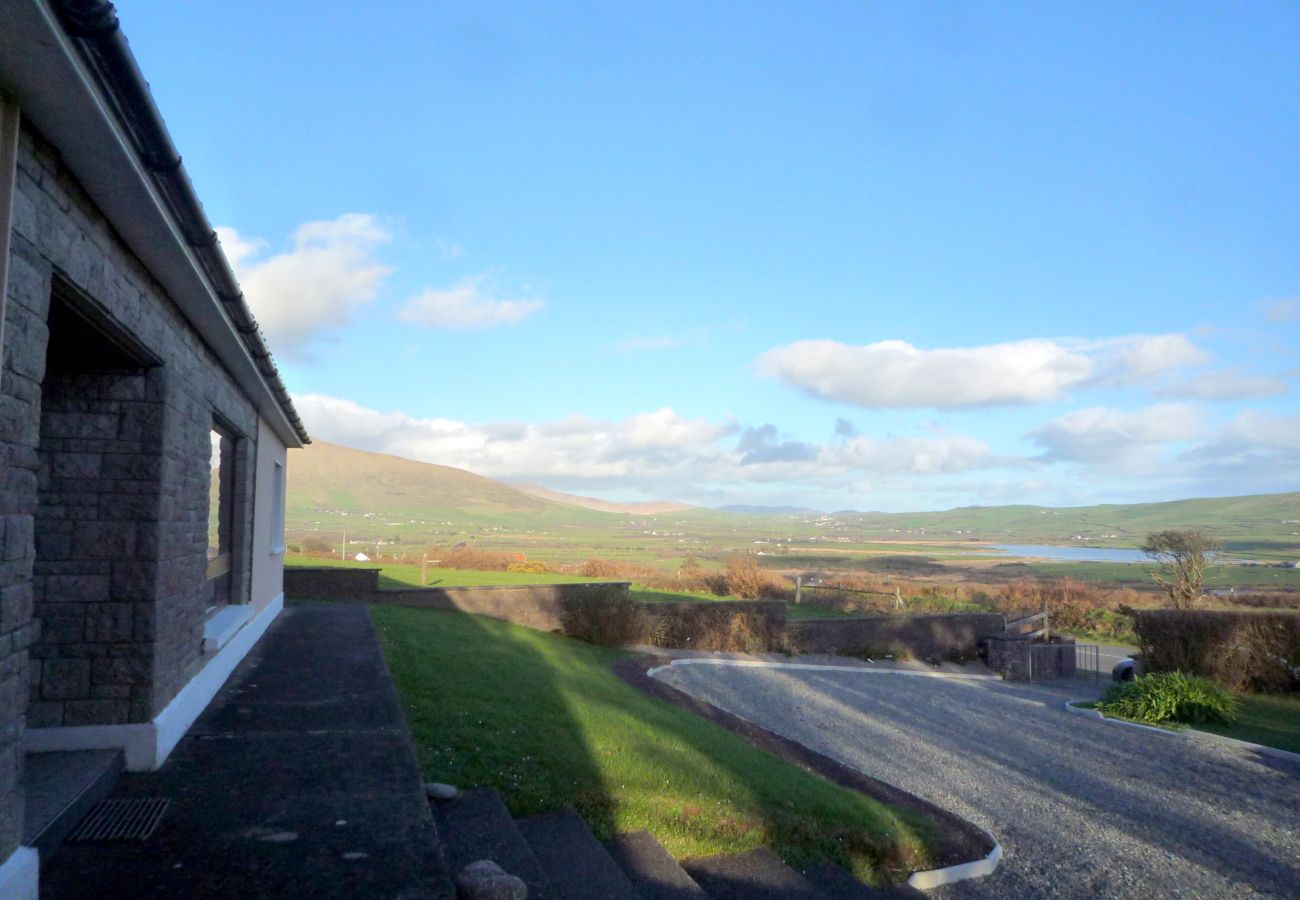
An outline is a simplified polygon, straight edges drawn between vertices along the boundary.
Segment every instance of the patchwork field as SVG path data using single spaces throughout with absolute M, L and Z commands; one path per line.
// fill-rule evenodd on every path
M 468 547 L 541 563 L 553 577 L 578 578 L 587 559 L 614 560 L 668 577 L 684 569 L 719 570 L 735 552 L 756 553 L 763 567 L 791 576 L 856 574 L 937 584 L 1006 584 L 1026 579 L 1072 579 L 1096 585 L 1154 590 L 1149 563 L 1071 562 L 1012 556 L 989 547 L 995 543 L 1135 549 L 1151 530 L 1201 528 L 1221 541 L 1228 564 L 1213 566 L 1206 584 L 1210 590 L 1300 590 L 1300 568 L 1285 567 L 1300 560 L 1300 493 L 1059 509 L 1025 506 L 966 508 L 927 513 L 744 513 L 638 504 L 622 505 L 529 488 L 532 493 L 460 470 L 320 443 L 291 455 L 286 528 L 290 547 L 319 559 L 353 558 L 360 553 L 386 564 L 415 562 L 426 556 L 443 585 L 477 583 L 474 576 L 437 568 L 445 551 Z

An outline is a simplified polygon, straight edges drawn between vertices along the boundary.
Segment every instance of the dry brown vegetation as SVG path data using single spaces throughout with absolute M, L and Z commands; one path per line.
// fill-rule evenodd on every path
M 733 611 L 725 604 L 696 603 L 669 606 L 658 613 L 649 639 L 652 645 L 668 648 L 681 648 L 711 651 L 754 653 L 773 651 L 790 652 L 784 629 L 774 625 L 769 617 L 755 613 Z
M 591 643 L 610 646 L 620 646 L 639 642 L 645 639 L 648 629 L 648 620 L 643 606 L 628 595 L 626 590 L 592 591 L 566 596 L 561 614 L 563 634 Z
M 626 561 L 592 558 L 583 563 L 579 573 L 586 577 L 610 577 L 634 582 L 656 590 L 711 593 L 717 596 L 744 599 L 789 599 L 793 597 L 793 586 L 789 580 L 774 572 L 760 567 L 757 556 L 751 553 L 736 553 L 728 557 L 723 571 L 707 570 L 690 560 L 675 574 Z
M 1136 614 L 1136 628 L 1145 666 L 1148 671 L 1179 671 L 1213 677 L 1231 689 L 1246 691 L 1288 691 L 1300 687 L 1300 614 L 1235 611 L 1142 610 Z
M 485 550 L 470 546 L 429 551 L 430 560 L 437 559 L 440 567 L 454 569 L 464 569 L 484 571 L 509 571 L 511 565 L 527 562 L 522 554 Z

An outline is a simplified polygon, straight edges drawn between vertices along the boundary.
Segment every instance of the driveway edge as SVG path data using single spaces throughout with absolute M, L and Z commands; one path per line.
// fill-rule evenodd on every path
M 652 678 L 659 672 L 674 666 L 704 665 L 813 671 L 829 671 L 901 676 L 966 680 L 984 680 L 1003 681 L 1001 675 L 926 671 L 905 669 L 875 669 L 864 667 L 806 663 L 795 663 L 760 660 L 744 660 L 729 658 L 690 657 L 673 659 L 669 662 L 654 667 L 645 673 Z
M 1066 702 L 1065 707 L 1068 712 L 1075 714 L 1089 716 L 1115 725 L 1155 732 L 1172 737 L 1180 737 L 1212 743 L 1220 743 L 1255 752 L 1260 754 L 1293 762 L 1300 763 L 1300 753 L 1285 750 L 1199 730 L 1189 726 L 1182 730 L 1172 730 L 1159 728 L 1104 715 L 1097 710 L 1077 707 L 1071 704 L 1088 701 L 1082 699 Z
M 920 890 L 927 890 L 962 881 L 986 876 L 991 874 L 997 869 L 1003 854 L 1002 848 L 992 834 L 981 828 L 984 833 L 993 844 L 993 848 L 983 859 L 936 869 L 916 871 L 908 878 L 907 883 L 910 887 Z
M 756 746 L 834 783 L 930 820 L 937 830 L 940 843 L 936 849 L 939 859 L 949 864 L 935 869 L 915 871 L 908 878 L 907 885 L 932 887 L 991 874 L 1002 858 L 1002 848 L 996 839 L 983 828 L 932 803 L 865 774 L 772 731 L 696 698 L 652 677 L 652 673 L 668 668 L 671 664 L 665 658 L 634 655 L 619 660 L 613 667 L 615 674 L 628 684 L 646 693 L 682 708 L 738 734 Z M 762 663 L 766 666 L 791 666 L 826 669 L 832 667 L 774 663 Z M 912 674 L 935 677 L 932 673 L 921 672 Z M 703 660 L 715 664 L 726 661 Z M 984 679 L 990 676 L 964 676 Z

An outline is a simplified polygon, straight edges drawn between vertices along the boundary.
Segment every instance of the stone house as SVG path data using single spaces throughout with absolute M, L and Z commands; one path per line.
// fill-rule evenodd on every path
M 25 760 L 33 753 L 120 748 L 127 770 L 157 768 L 282 607 L 285 452 L 308 439 L 122 34 L 107 0 L 0 0 L 0 622 L 0 896 L 35 896 L 38 853 L 23 845 Z

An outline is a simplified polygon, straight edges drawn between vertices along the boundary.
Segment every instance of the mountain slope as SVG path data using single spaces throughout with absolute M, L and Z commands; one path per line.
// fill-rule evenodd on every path
M 617 502 L 570 494 L 549 489 L 537 484 L 511 483 L 509 487 L 537 498 L 576 507 L 606 512 L 636 515 L 653 515 L 686 511 L 694 508 L 690 505 L 672 501 Z
M 290 451 L 287 490 L 289 515 L 301 517 L 314 511 L 429 516 L 455 511 L 480 516 L 524 515 L 535 516 L 553 512 L 568 518 L 574 508 L 550 502 L 464 470 L 316 441 L 304 449 Z

